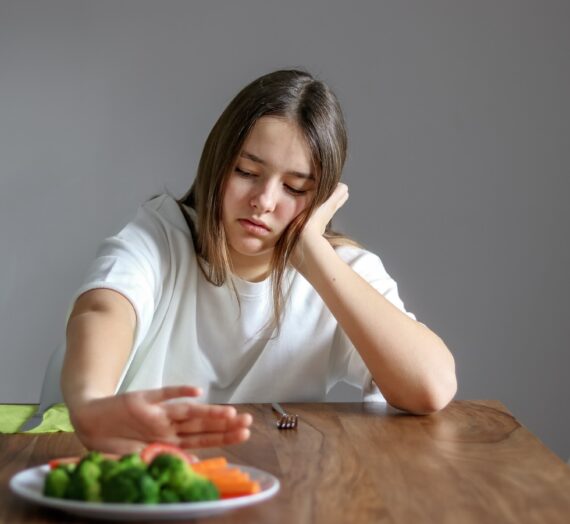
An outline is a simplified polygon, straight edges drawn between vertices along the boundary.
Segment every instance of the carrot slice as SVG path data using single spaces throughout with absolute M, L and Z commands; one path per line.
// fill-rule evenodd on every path
M 238 481 L 228 482 L 217 480 L 211 480 L 220 493 L 221 498 L 225 498 L 234 497 L 254 494 L 259 492 L 261 488 L 258 482 L 249 480 L 247 481 Z
M 210 471 L 216 469 L 223 469 L 228 467 L 228 463 L 226 457 L 213 457 L 215 458 L 205 459 L 191 464 L 192 469 L 197 473 L 202 473 L 206 471 Z
M 236 467 L 228 467 L 225 458 L 221 457 L 214 459 L 210 459 L 191 465 L 195 472 L 203 476 L 212 482 L 219 491 L 221 498 L 226 498 L 250 495 L 259 492 L 261 488 L 258 482 L 251 480 L 249 474 Z
M 232 477 L 214 476 L 210 477 L 206 477 L 209 481 L 216 485 L 220 491 L 224 491 L 226 488 L 233 489 L 233 486 L 248 486 L 252 483 L 252 479 L 245 477 L 240 477 L 236 476 Z
M 220 493 L 220 498 L 228 498 L 251 495 L 260 491 L 261 489 L 259 482 L 251 480 L 249 474 L 236 467 L 230 467 L 225 457 L 220 456 L 202 460 L 191 465 L 192 469 L 197 473 L 205 477 L 213 483 Z

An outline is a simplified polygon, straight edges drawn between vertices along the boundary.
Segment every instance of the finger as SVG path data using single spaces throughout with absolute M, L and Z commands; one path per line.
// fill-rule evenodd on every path
M 230 432 L 224 433 L 209 433 L 197 435 L 191 435 L 180 438 L 179 446 L 185 449 L 212 447 L 219 447 L 229 445 L 238 444 L 247 440 L 250 436 L 250 430 L 245 428 L 241 428 Z
M 344 194 L 337 207 L 337 210 L 341 208 L 347 201 L 349 199 L 349 195 L 348 192 Z
M 201 395 L 202 391 L 200 388 L 192 386 L 169 386 L 161 388 L 143 391 L 146 400 L 150 402 L 160 402 L 172 399 L 184 397 L 196 397 Z
M 182 421 L 187 419 L 189 415 L 190 409 L 190 403 L 182 401 L 181 402 L 171 403 L 165 403 L 161 405 L 161 408 L 166 415 L 170 420 L 172 422 Z
M 348 186 L 345 184 L 339 183 L 335 189 L 332 194 L 324 204 L 322 208 L 324 213 L 329 217 L 329 221 L 336 212 L 346 201 L 348 198 Z
M 214 419 L 195 418 L 174 424 L 174 429 L 179 436 L 192 435 L 204 433 L 222 433 L 228 431 L 229 427 L 228 421 L 225 419 Z
M 200 404 L 189 402 L 181 402 L 179 403 L 163 404 L 162 407 L 171 420 L 176 422 L 183 421 L 193 418 L 198 418 L 227 419 L 235 417 L 237 413 L 236 409 L 232 406 L 228 406 L 205 404 Z
M 183 435 L 203 433 L 217 433 L 234 431 L 234 430 L 242 428 L 248 428 L 252 422 L 252 417 L 248 414 L 242 414 L 230 419 L 221 419 L 195 418 L 181 422 L 175 425 L 175 429 L 178 435 Z
M 336 187 L 335 190 L 343 193 L 348 193 L 348 185 L 344 183 L 340 182 L 339 182 Z
M 336 205 L 336 209 L 340 208 L 347 200 L 349 195 L 348 190 L 348 186 L 340 182 L 335 189 L 334 194 L 336 198 L 334 200 Z
M 86 439 L 82 441 L 86 448 L 95 450 L 106 453 L 111 453 L 121 455 L 140 452 L 146 445 L 146 443 L 140 440 L 127 438 L 116 437 L 114 438 L 96 438 L 92 440 Z

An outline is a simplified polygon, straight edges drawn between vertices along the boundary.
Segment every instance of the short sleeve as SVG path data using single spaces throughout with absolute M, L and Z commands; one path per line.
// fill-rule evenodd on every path
M 103 288 L 117 291 L 130 301 L 135 311 L 137 319 L 134 341 L 134 348 L 138 347 L 150 327 L 158 299 L 161 294 L 163 276 L 169 267 L 169 254 L 167 238 L 160 221 L 151 205 L 147 202 L 140 207 L 134 220 L 127 224 L 119 233 L 104 240 L 97 250 L 96 257 L 89 267 L 83 283 L 73 297 L 68 316 L 77 298 L 88 290 Z
M 346 382 L 360 389 L 363 393 L 363 401 L 385 401 L 362 358 L 342 328 L 339 323 L 336 329 L 333 346 L 333 373 L 337 380 Z M 340 257 L 351 266 L 353 270 L 357 273 L 396 307 L 411 318 L 416 320 L 415 314 L 407 311 L 402 300 L 399 295 L 397 283 L 387 272 L 380 258 L 376 255 L 363 249 L 346 246 L 342 246 L 336 250 Z

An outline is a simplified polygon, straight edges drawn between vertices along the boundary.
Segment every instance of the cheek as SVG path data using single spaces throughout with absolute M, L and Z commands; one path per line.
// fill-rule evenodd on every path
M 227 185 L 225 193 L 223 202 L 223 206 L 224 210 L 228 210 L 233 209 L 238 206 L 247 198 L 248 190 L 247 186 L 244 184 L 240 184 L 239 181 L 234 180 L 230 180 Z
M 282 212 L 282 219 L 288 224 L 295 218 L 304 210 L 308 207 L 309 203 L 309 198 L 302 198 L 290 199 L 283 205 Z

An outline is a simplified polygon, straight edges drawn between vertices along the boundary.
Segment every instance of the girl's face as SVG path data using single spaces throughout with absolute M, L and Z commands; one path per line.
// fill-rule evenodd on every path
M 227 182 L 223 203 L 223 223 L 230 250 L 230 255 L 235 273 L 248 280 L 260 280 L 268 274 L 273 247 L 285 229 L 310 203 L 315 187 L 315 178 L 311 168 L 311 157 L 309 148 L 296 124 L 286 119 L 265 116 L 257 121 L 244 144 Z

